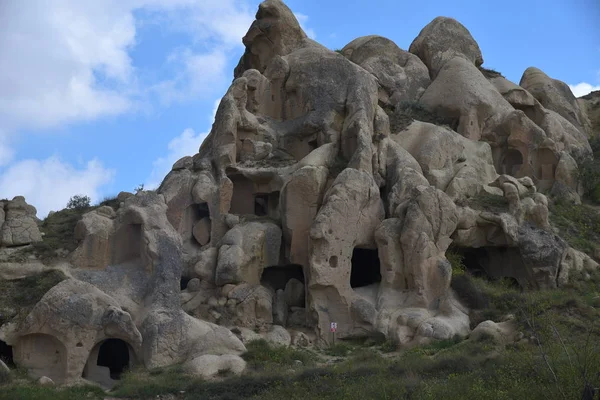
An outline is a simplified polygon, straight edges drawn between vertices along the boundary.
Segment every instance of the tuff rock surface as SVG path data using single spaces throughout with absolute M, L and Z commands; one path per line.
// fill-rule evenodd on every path
M 510 324 L 487 321 L 471 333 L 469 311 L 450 287 L 452 268 L 445 255 L 450 248 L 468 255 L 492 278 L 511 278 L 524 288 L 553 288 L 566 283 L 570 272 L 596 269 L 599 265 L 587 255 L 570 248 L 550 227 L 547 197 L 540 190 L 551 190 L 579 202 L 578 162 L 591 154 L 585 113 L 566 85 L 531 67 L 518 85 L 500 76 L 487 77 L 482 71 L 483 56 L 474 38 L 458 21 L 440 16 L 426 26 L 406 52 L 385 37 L 369 36 L 356 39 L 337 54 L 308 38 L 291 12 L 280 0 L 266 0 L 261 4 L 255 20 L 243 40 L 246 50 L 234 72 L 234 81 L 220 103 L 211 132 L 197 152 L 178 161 L 156 191 L 118 194 L 119 209 L 104 206 L 85 214 L 74 229 L 78 247 L 64 262 L 68 278 L 47 292 L 24 320 L 9 321 L 0 327 L 0 338 L 14 348 L 15 360 L 38 377 L 46 376 L 59 384 L 85 378 L 109 386 L 114 384 L 113 371 L 99 362 L 106 350 L 126 354 L 127 365 L 138 363 L 150 368 L 180 363 L 188 373 L 211 377 L 223 369 L 239 375 L 246 365 L 239 356 L 249 341 L 260 338 L 282 345 L 322 345 L 331 341 L 330 324 L 336 322 L 338 339 L 381 334 L 402 346 L 458 336 L 492 334 L 503 340 L 510 335 Z M 42 241 L 34 210 L 19 197 L 0 203 L 0 245 L 5 249 Z M 451 122 L 443 126 L 411 117 L 403 129 L 393 129 L 389 119 L 408 102 Z M 25 264 L 0 263 L 0 278 L 11 279 L 38 274 L 46 267 L 35 260 Z M 482 196 L 498 198 L 505 207 L 489 209 L 475 201 Z

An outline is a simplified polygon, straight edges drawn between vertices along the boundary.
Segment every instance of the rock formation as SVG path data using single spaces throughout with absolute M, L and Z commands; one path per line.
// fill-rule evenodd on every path
M 135 361 L 151 368 L 181 363 L 188 372 L 210 377 L 225 368 L 239 374 L 246 364 L 237 356 L 245 350 L 243 343 L 261 336 L 281 345 L 330 342 L 329 324 L 336 321 L 338 339 L 381 334 L 399 344 L 420 343 L 470 334 L 469 310 L 451 290 L 452 267 L 445 255 L 451 246 L 494 278 L 509 277 L 525 288 L 552 288 L 567 282 L 570 271 L 597 268 L 597 262 L 571 248 L 552 231 L 548 218 L 548 198 L 538 190 L 560 190 L 578 200 L 577 163 L 591 154 L 584 115 L 567 86 L 530 67 L 518 86 L 500 76 L 487 77 L 481 70 L 482 53 L 469 31 L 454 19 L 439 17 L 424 28 L 406 52 L 384 37 L 372 36 L 355 39 L 338 54 L 307 38 L 291 11 L 279 0 L 265 0 L 243 42 L 247 48 L 235 70 L 234 81 L 220 103 L 212 130 L 197 153 L 177 161 L 156 192 L 119 195 L 119 210 L 104 206 L 85 214 L 74 230 L 79 247 L 69 256 L 68 279 L 51 289 L 24 319 L 2 325 L 0 338 L 14 347 L 16 362 L 59 383 L 88 378 L 110 386 L 115 370 Z M 21 197 L 1 204 L 2 246 L 24 245 L 41 240 L 32 209 Z M 401 114 L 406 103 L 452 122 L 444 127 L 410 117 L 405 129 L 391 129 L 390 116 Z M 122 352 L 123 366 L 104 365 L 100 362 L 104 351 Z M 490 208 L 476 200 L 488 196 L 500 201 L 503 207 Z

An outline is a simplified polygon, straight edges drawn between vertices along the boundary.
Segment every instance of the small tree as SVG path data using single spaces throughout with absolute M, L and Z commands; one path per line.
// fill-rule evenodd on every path
M 69 200 L 67 206 L 68 209 L 82 209 L 90 207 L 91 201 L 91 200 L 89 196 L 81 195 L 73 195 Z

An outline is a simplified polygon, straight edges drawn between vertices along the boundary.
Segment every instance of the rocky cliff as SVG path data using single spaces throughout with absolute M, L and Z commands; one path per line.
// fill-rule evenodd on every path
M 244 341 L 261 336 L 278 343 L 328 343 L 330 324 L 336 322 L 338 339 L 380 335 L 402 346 L 470 334 L 470 311 L 451 287 L 452 266 L 445 255 L 450 251 L 461 254 L 469 265 L 492 279 L 507 278 L 526 289 L 554 288 L 566 283 L 571 272 L 596 269 L 599 265 L 587 255 L 571 248 L 553 229 L 549 221 L 548 192 L 579 203 L 578 163 L 592 156 L 587 137 L 592 130 L 586 110 L 563 82 L 551 78 L 535 67 L 527 69 L 518 85 L 487 69 L 480 48 L 467 29 L 454 19 L 438 17 L 424 28 L 406 51 L 384 37 L 368 36 L 354 40 L 337 53 L 308 38 L 291 12 L 280 0 L 267 0 L 260 5 L 256 18 L 243 40 L 246 50 L 234 72 L 235 79 L 219 105 L 212 130 L 196 154 L 179 160 L 156 191 L 120 195 L 115 207 L 103 206 L 84 214 L 74 228 L 75 250 L 54 260 L 8 261 L 0 264 L 3 279 L 16 279 L 52 268 L 62 270 L 66 279 L 50 289 L 30 311 L 1 325 L 0 338 L 13 348 L 15 362 L 62 383 L 84 378 L 110 385 L 117 372 L 97 361 L 103 351 L 127 353 L 126 362 L 153 367 L 182 363 L 192 374 L 229 369 L 239 374 L 243 369 Z M 33 209 L 22 198 L 0 203 L 1 246 L 6 261 L 16 248 L 42 240 Z

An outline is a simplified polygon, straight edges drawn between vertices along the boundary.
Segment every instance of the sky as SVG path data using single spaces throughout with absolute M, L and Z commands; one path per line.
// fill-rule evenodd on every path
M 254 0 L 0 0 L 0 199 L 23 195 L 38 211 L 38 217 L 43 218 L 50 211 L 64 208 L 70 197 L 77 194 L 90 196 L 93 204 L 124 191 L 132 191 L 142 183 L 146 189 L 156 188 L 175 162 L 183 156 L 195 154 L 211 127 L 218 103 L 233 79 L 233 70 L 244 50 L 241 40 L 254 18 L 259 2 Z M 497 70 L 517 84 L 524 70 L 531 66 L 539 67 L 550 76 L 568 83 L 578 97 L 600 88 L 600 2 L 596 0 L 507 0 L 502 2 L 431 0 L 415 1 L 393 0 L 286 0 L 308 35 L 331 49 L 339 49 L 357 37 L 374 34 L 385 36 L 406 50 L 423 27 L 437 16 L 454 17 L 468 28 L 482 50 L 485 67 Z

